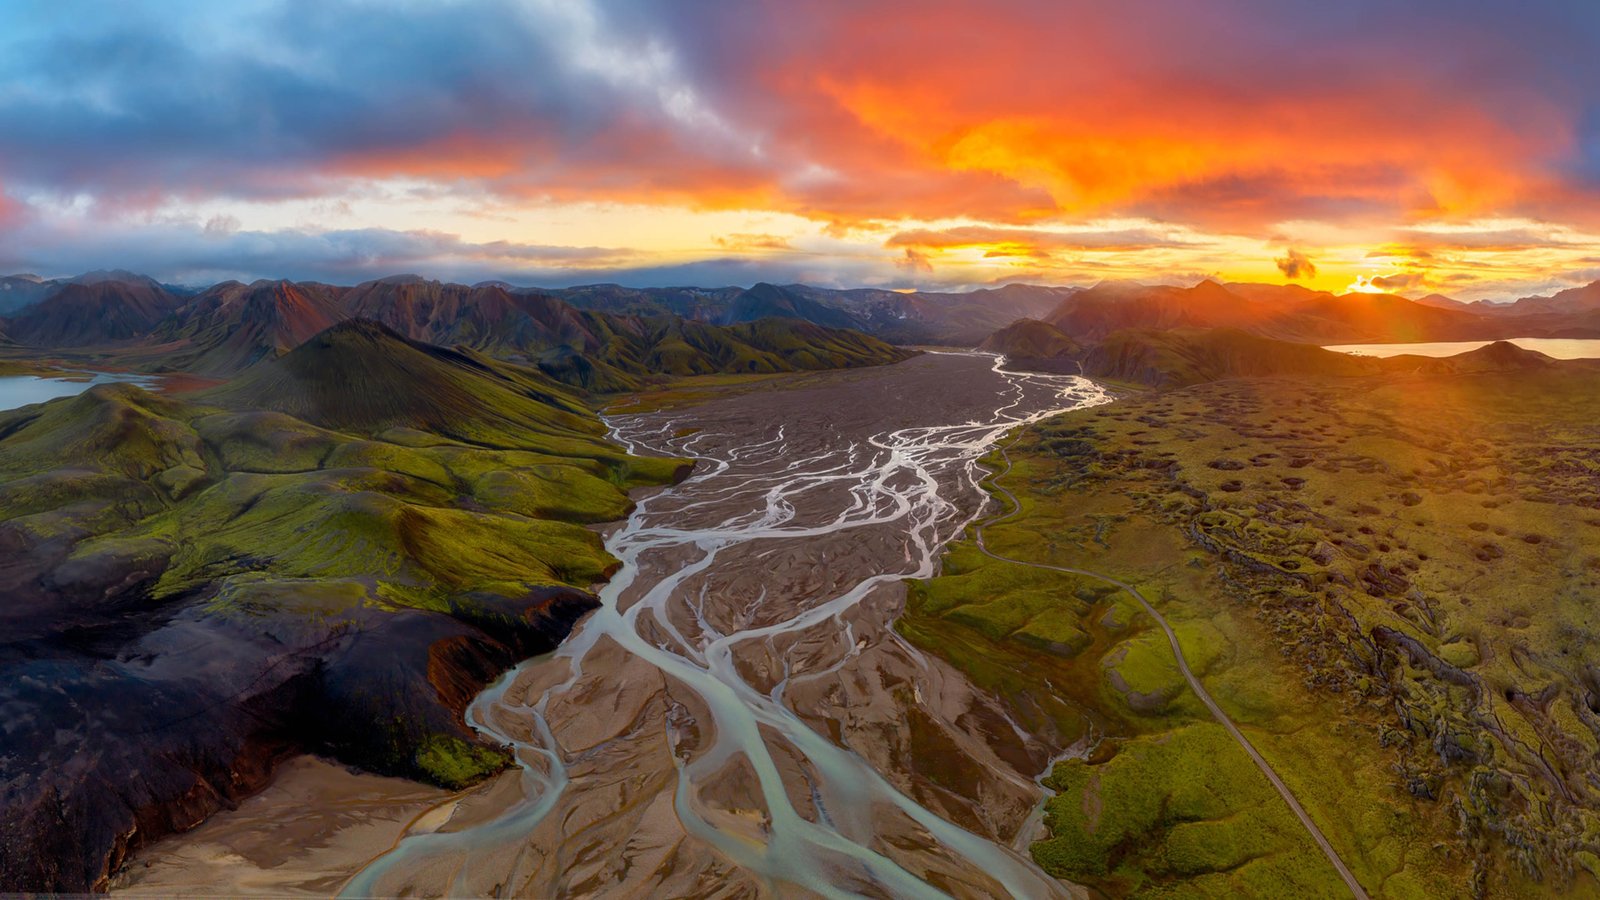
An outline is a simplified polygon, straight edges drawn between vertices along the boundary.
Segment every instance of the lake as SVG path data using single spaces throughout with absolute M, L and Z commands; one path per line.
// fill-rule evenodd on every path
M 96 384 L 127 382 L 148 386 L 154 383 L 154 377 L 123 373 L 81 372 L 68 377 L 8 376 L 0 377 L 0 411 L 12 409 L 57 398 L 76 395 Z
M 1433 357 L 1448 357 L 1487 346 L 1493 341 L 1462 341 L 1454 342 L 1388 343 L 1328 345 L 1323 349 L 1359 355 L 1378 357 L 1388 357 L 1406 354 Z M 1562 339 L 1516 338 L 1508 342 L 1525 349 L 1539 352 L 1558 359 L 1600 358 L 1600 339 Z

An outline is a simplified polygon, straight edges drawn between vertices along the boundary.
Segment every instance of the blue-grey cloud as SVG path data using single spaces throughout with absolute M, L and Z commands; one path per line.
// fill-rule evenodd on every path
M 0 11 L 0 183 L 73 194 L 88 193 L 136 203 L 161 195 L 275 197 L 317 194 L 339 178 L 416 170 L 446 178 L 511 172 L 519 185 L 560 187 L 575 169 L 628 163 L 639 148 L 615 142 L 647 134 L 669 140 L 654 151 L 669 156 L 672 134 L 695 139 L 694 153 L 733 166 L 740 153 L 702 133 L 713 112 L 686 117 L 651 79 L 672 78 L 672 54 L 650 54 L 652 36 L 630 33 L 627 23 L 598 19 L 592 45 L 573 46 L 571 14 L 585 4 L 533 4 L 494 0 L 471 4 L 414 3 L 398 7 L 345 0 L 234 4 L 136 1 L 116 4 L 34 4 Z
M 474 243 L 446 233 L 375 228 L 321 231 L 294 230 L 256 231 L 178 224 L 162 224 L 100 230 L 85 234 L 62 232 L 41 222 L 13 232 L 0 247 L 0 271 L 30 270 L 57 276 L 74 274 L 87 269 L 123 269 L 139 271 L 171 283 L 201 284 L 232 278 L 248 281 L 264 277 L 349 283 L 401 272 L 421 272 L 436 277 L 472 281 L 509 276 L 526 277 L 558 276 L 570 270 L 595 271 L 638 264 L 636 254 L 626 249 L 540 245 L 505 241 Z
M 143 273 L 167 283 L 201 285 L 229 279 L 285 278 L 347 284 L 405 272 L 467 283 L 494 280 L 529 286 L 559 287 L 606 282 L 631 286 L 748 286 L 760 281 L 809 283 L 820 286 L 949 289 L 983 286 L 968 275 L 931 269 L 906 270 L 887 257 L 788 252 L 761 257 L 719 256 L 679 263 L 653 264 L 624 248 L 553 246 L 502 241 L 477 243 L 446 233 L 375 228 L 322 231 L 299 230 L 253 231 L 209 224 L 169 223 L 69 234 L 37 221 L 0 243 L 0 272 L 35 271 L 46 277 L 69 276 L 92 269 L 124 269 Z

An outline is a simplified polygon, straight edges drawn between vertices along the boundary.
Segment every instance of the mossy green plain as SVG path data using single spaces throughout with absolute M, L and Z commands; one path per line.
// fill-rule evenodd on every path
M 1568 368 L 1507 374 L 1238 379 L 1125 398 L 1112 406 L 1062 415 L 1020 433 L 1003 484 L 1018 494 L 1023 510 L 985 532 L 990 549 L 1007 556 L 1099 571 L 1137 586 L 1172 623 L 1195 672 L 1298 797 L 1374 896 L 1580 894 L 1595 889 L 1596 685 L 1589 662 L 1599 650 L 1590 599 L 1600 581 L 1593 531 L 1600 506 L 1600 376 Z M 1112 893 L 1275 896 L 1343 891 L 1330 868 L 1294 825 L 1265 782 L 1238 748 L 1203 740 L 1210 718 L 1178 678 L 1163 636 L 1143 617 L 1086 579 L 1001 563 L 958 543 L 939 578 L 913 587 L 901 631 L 1011 699 L 1023 716 L 1049 708 L 1065 742 L 1085 736 L 1100 741 L 1085 759 L 1062 762 L 1050 777 L 1052 835 L 1034 853 L 1051 871 Z M 1222 806 L 1172 813 L 1174 769 L 1202 779 L 1225 778 Z M 1118 822 L 1122 841 L 1087 834 L 1090 781 L 1099 822 Z

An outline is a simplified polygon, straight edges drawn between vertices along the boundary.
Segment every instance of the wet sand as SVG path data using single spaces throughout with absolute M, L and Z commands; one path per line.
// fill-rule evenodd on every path
M 577 896 L 1062 895 L 1070 892 L 1012 847 L 1033 827 L 1041 791 L 1034 779 L 1065 742 L 1062 736 L 1026 734 L 998 702 L 969 685 L 958 671 L 908 645 L 890 626 L 904 604 L 903 578 L 931 575 L 940 549 L 981 511 L 976 459 L 1019 419 L 1104 396 L 1079 379 L 995 372 L 990 357 L 929 355 L 892 367 L 841 373 L 615 422 L 619 437 L 641 450 L 703 457 L 694 479 L 651 497 L 607 541 L 625 565 L 602 594 L 603 608 L 584 622 L 555 655 L 523 664 L 476 700 L 468 719 L 488 736 L 516 747 L 522 767 L 423 818 L 393 852 L 384 853 L 413 818 L 447 798 L 442 792 L 297 762 L 266 793 L 136 858 L 126 886 L 168 895 L 195 883 L 228 894 L 348 891 L 351 895 Z
M 352 873 L 395 843 L 403 833 L 423 830 L 449 816 L 456 794 L 406 780 L 361 773 L 331 761 L 309 756 L 286 761 L 268 788 L 240 804 L 239 809 L 217 814 L 188 833 L 164 840 L 140 853 L 112 883 L 111 893 L 133 896 L 168 897 L 283 896 L 327 897 L 337 892 Z

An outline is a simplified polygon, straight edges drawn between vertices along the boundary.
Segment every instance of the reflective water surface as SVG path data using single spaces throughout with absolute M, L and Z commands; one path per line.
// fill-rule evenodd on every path
M 1460 341 L 1450 342 L 1395 343 L 1328 345 L 1323 349 L 1380 358 L 1407 354 L 1434 357 L 1448 357 L 1487 346 L 1492 341 Z M 1600 339 L 1515 338 L 1508 341 L 1516 346 L 1541 353 L 1557 359 L 1600 358 Z

